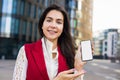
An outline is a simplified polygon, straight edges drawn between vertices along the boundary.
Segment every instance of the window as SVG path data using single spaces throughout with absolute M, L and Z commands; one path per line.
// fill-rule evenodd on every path
M 13 34 L 15 30 L 14 31 L 15 27 L 15 18 L 12 18 L 11 23 L 11 33 Z
M 41 0 L 40 4 L 41 3 L 44 5 L 45 0 Z M 51 1 L 52 0 L 50 0 L 50 1 Z
M 28 8 L 27 10 L 28 6 L 28 2 L 23 3 L 25 4 L 24 9 L 25 7 L 24 12 L 24 16 L 26 17 L 28 12 Z
M 35 5 L 34 6 L 34 18 L 36 18 L 36 9 L 37 9 Z
M 69 2 L 69 7 L 73 9 L 75 9 L 77 5 L 75 1 L 73 0 Z
M 4 33 L 5 31 L 6 18 L 6 17 L 3 16 L 1 19 L 1 33 Z
M 0 0 L 0 14 L 2 12 L 2 8 L 3 0 Z
M 38 8 L 38 18 L 40 18 L 41 14 L 41 8 Z
M 1 20 L 1 27 L 0 25 L 1 29 L 1 33 L 3 33 L 3 36 L 6 37 L 10 37 L 10 33 L 11 21 L 11 17 L 9 16 L 3 16 Z
M 19 34 L 18 33 L 18 32 L 20 25 L 20 20 L 19 19 L 15 19 L 15 23 L 14 30 L 15 35 Z
M 107 46 L 107 42 L 105 42 L 106 47 Z
M 27 21 L 24 20 L 23 23 L 22 30 L 22 34 L 25 35 L 26 35 L 26 33 Z
M 0 34 L 1 32 L 1 15 L 0 17 Z
M 31 6 L 31 18 L 34 18 L 34 14 L 35 12 L 34 11 L 35 7 L 34 9 L 35 5 L 33 3 Z
M 107 51 L 107 48 L 105 48 L 105 51 Z
M 11 14 L 12 8 L 12 0 L 3 0 L 3 4 L 2 11 L 3 13 L 7 13 Z
M 20 25 L 20 20 L 15 18 L 12 18 L 11 21 L 11 32 L 12 36 L 17 37 L 15 36 L 19 36 L 18 35 L 19 31 L 18 33 Z
M 71 28 L 72 27 L 73 29 L 74 25 L 74 22 L 72 18 L 70 21 Z
M 25 1 L 23 0 L 21 2 L 20 8 L 21 6 L 20 11 L 20 15 L 24 15 L 25 3 Z
M 32 3 L 31 10 L 31 18 L 36 18 L 36 9 L 37 9 L 35 5 L 33 4 Z
M 71 16 L 69 17 L 74 18 L 75 16 L 75 11 L 73 10 L 71 10 Z
M 8 3 L 8 0 L 4 0 L 3 3 L 2 11 L 3 13 L 7 13 L 7 9 L 8 5 L 7 7 Z
M 49 1 L 47 0 L 45 0 L 45 6 L 47 7 L 49 3 Z
M 18 2 L 17 4 L 18 1 L 17 0 L 13 0 L 13 2 L 12 13 L 15 14 L 17 13 L 17 8 Z
M 21 22 L 22 22 L 21 28 L 22 36 L 22 40 L 25 41 L 26 37 L 26 30 L 27 24 L 26 20 L 22 20 Z
M 30 31 L 29 34 L 29 40 L 31 40 L 32 34 L 32 27 L 33 23 L 31 21 L 29 27 L 30 27 L 29 30 Z
M 27 16 L 30 17 L 31 11 L 31 3 L 28 3 L 27 10 Z

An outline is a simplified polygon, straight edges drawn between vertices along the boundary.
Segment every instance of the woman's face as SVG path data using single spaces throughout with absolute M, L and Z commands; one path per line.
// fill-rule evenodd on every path
M 61 34 L 63 30 L 64 18 L 61 12 L 56 10 L 50 10 L 52 11 L 48 12 L 48 14 L 47 14 L 45 19 L 43 23 L 42 30 L 43 28 L 43 32 L 45 36 L 48 40 L 53 41 L 58 40 L 58 38 Z

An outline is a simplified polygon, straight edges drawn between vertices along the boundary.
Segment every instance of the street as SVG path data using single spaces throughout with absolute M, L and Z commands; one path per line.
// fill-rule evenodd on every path
M 87 62 L 87 64 L 86 64 L 84 69 L 87 71 L 84 77 L 84 80 L 120 80 L 120 63 L 112 63 L 108 60 L 95 60 Z M 12 80 L 12 76 L 14 67 L 15 60 L 0 60 L 0 80 Z
M 12 76 L 14 67 L 15 60 L 0 60 L 0 80 L 12 80 Z
M 108 60 L 94 60 L 89 62 L 88 62 L 85 67 L 85 69 L 87 72 L 84 77 L 84 80 L 120 80 L 120 63 L 112 63 Z

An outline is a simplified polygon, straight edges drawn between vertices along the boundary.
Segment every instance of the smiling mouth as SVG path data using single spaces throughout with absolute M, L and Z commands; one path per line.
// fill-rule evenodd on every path
M 57 33 L 57 31 L 49 30 L 47 31 L 51 34 L 53 34 Z

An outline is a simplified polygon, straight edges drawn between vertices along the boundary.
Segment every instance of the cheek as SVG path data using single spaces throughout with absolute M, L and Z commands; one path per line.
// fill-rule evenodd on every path
M 44 27 L 42 25 L 42 29 L 44 33 Z
M 42 29 L 44 35 L 46 32 L 46 28 L 43 24 Z
M 59 30 L 60 33 L 64 32 L 63 31 L 63 27 L 60 27 Z
M 42 28 L 43 32 L 47 27 L 47 26 L 45 22 L 44 21 Z

